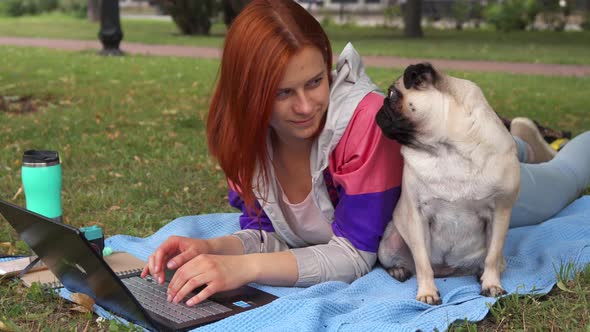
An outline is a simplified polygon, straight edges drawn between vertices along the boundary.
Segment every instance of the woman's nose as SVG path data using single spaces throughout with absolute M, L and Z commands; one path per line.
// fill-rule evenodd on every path
M 312 111 L 312 102 L 310 97 L 304 93 L 299 93 L 297 96 L 294 106 L 294 108 L 295 112 L 304 114 Z

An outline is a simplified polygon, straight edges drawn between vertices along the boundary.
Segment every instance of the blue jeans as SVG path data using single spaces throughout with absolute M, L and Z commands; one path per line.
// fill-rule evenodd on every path
M 557 213 L 578 197 L 590 184 L 590 131 L 577 136 L 563 147 L 553 160 L 539 164 L 526 164 L 521 161 L 526 159 L 526 143 L 515 136 L 520 163 L 521 177 L 521 186 L 519 196 L 513 208 L 509 227 L 516 227 L 532 225 L 543 222 Z

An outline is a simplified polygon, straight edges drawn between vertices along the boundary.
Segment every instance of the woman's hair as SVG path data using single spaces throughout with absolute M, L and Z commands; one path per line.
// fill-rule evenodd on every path
M 267 151 L 266 139 L 276 94 L 286 66 L 291 57 L 307 46 L 316 47 L 323 55 L 328 73 L 328 78 L 332 65 L 332 53 L 329 41 L 323 29 L 313 16 L 298 4 L 290 0 L 254 0 L 244 8 L 232 24 L 226 35 L 218 80 L 210 105 L 207 123 L 207 133 L 209 150 L 219 163 L 233 189 L 237 191 L 248 207 L 259 214 L 253 188 L 258 188 L 268 180 Z M 259 167 L 260 177 L 254 180 L 254 174 Z

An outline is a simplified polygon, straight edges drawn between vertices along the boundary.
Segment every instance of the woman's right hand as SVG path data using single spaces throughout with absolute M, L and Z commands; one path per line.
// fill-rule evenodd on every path
M 171 236 L 165 241 L 159 247 L 149 258 L 148 263 L 142 272 L 140 277 L 145 278 L 149 273 L 159 284 L 163 284 L 165 280 L 165 267 L 172 270 L 175 270 L 183 265 L 188 261 L 201 254 L 207 254 L 211 250 L 207 240 L 190 238 L 177 236 Z

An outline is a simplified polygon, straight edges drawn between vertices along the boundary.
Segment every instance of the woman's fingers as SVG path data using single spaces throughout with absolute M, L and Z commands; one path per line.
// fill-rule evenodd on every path
M 178 303 L 184 300 L 192 292 L 196 289 L 210 282 L 210 277 L 205 273 L 197 275 L 190 279 L 185 283 L 172 298 L 172 302 Z
M 186 303 L 188 305 L 194 305 L 206 299 L 215 293 L 218 292 L 237 288 L 249 282 L 246 271 L 240 270 L 240 266 L 244 269 L 245 268 L 240 260 L 244 256 L 223 256 L 202 254 L 191 259 L 180 267 L 175 273 L 168 286 L 167 296 L 168 300 L 177 303 L 182 301 L 197 288 L 207 285 L 196 295 L 191 297 Z
M 175 237 L 170 237 L 160 245 L 153 254 L 149 256 L 147 265 L 141 275 L 143 277 L 147 276 L 148 272 L 156 280 L 161 284 L 165 281 L 165 275 L 163 267 L 168 257 L 169 257 L 179 251 L 178 243 L 178 239 Z
M 193 250 L 187 250 L 189 251 L 184 251 L 172 258 L 167 262 L 167 268 L 170 269 L 176 269 L 192 259 L 199 254 Z
M 214 284 L 209 284 L 202 290 L 196 295 L 189 299 L 186 303 L 187 306 L 192 306 L 197 304 L 207 299 L 211 296 L 217 292 L 218 292 L 213 285 Z
M 164 271 L 162 267 L 163 263 L 166 259 L 167 253 L 160 249 L 158 249 L 155 253 L 150 256 L 149 259 L 148 265 L 150 269 L 152 277 L 161 285 L 165 280 L 165 275 Z
M 173 301 L 176 297 L 178 293 L 189 280 L 201 274 L 200 266 L 196 262 L 196 258 L 185 264 L 180 268 L 176 270 L 171 280 L 169 281 L 167 293 L 168 297 L 168 300 Z
M 156 250 L 152 256 L 154 256 L 154 264 L 153 268 L 154 268 L 153 272 L 158 273 L 163 272 L 163 266 L 166 261 L 167 257 L 171 257 L 172 256 L 180 251 L 179 242 L 180 244 L 180 238 L 174 236 L 169 238 L 160 245 L 160 247 Z
M 149 273 L 150 269 L 149 267 L 149 263 L 147 264 L 146 265 L 142 271 L 140 276 L 141 278 L 145 278 Z

